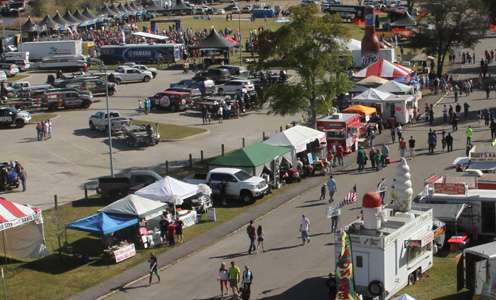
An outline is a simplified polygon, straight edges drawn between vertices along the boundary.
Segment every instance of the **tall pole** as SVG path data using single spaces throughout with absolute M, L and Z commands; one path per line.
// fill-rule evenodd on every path
M 240 64 L 242 64 L 242 44 L 241 27 L 241 9 L 239 5 L 238 10 L 238 24 L 239 42 L 239 52 Z
M 108 120 L 107 127 L 108 132 L 109 160 L 110 174 L 113 178 L 114 174 L 113 164 L 112 147 L 112 138 L 111 119 L 109 107 L 109 94 L 108 81 L 109 79 L 107 74 L 107 70 L 105 66 L 102 61 L 102 65 L 105 69 L 106 87 L 106 106 L 107 122 Z

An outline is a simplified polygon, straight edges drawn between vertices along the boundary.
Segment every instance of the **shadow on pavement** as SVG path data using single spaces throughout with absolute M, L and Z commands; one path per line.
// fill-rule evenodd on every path
M 296 208 L 303 208 L 314 207 L 319 206 L 326 205 L 326 203 L 310 203 L 312 204 L 308 204 L 296 206 Z
M 100 138 L 106 136 L 101 132 L 96 130 L 92 130 L 88 128 L 82 128 L 78 129 L 74 129 L 73 134 L 76 136 L 84 136 L 90 138 Z
M 117 289 L 118 291 L 126 293 L 129 290 L 137 289 L 142 288 L 149 287 L 149 285 L 147 284 L 140 284 L 140 285 L 125 287 L 121 287 Z M 152 285 L 154 284 L 156 283 L 152 283 Z M 158 285 L 158 282 L 157 283 Z
M 326 277 L 312 277 L 304 280 L 280 294 L 271 296 L 261 297 L 257 297 L 257 299 L 270 300 L 290 300 L 313 299 L 326 299 L 326 295 L 329 293 L 326 287 Z M 268 292 L 261 292 L 262 295 Z
M 235 258 L 249 255 L 246 251 L 242 251 L 242 252 L 228 254 L 224 255 L 209 257 L 209 259 L 231 259 Z
M 286 246 L 282 247 L 272 248 L 265 251 L 266 252 L 270 252 L 277 251 L 286 250 L 299 247 L 303 246 L 300 244 L 302 243 L 298 243 L 298 244 L 290 246 Z

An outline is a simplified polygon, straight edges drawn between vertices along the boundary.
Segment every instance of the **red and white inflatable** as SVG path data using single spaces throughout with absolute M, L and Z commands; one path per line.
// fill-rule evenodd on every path
M 383 59 L 379 59 L 379 60 L 354 74 L 354 77 L 359 78 L 366 78 L 370 76 L 375 76 L 392 79 L 390 78 L 408 77 L 413 71 L 406 67 L 391 62 Z

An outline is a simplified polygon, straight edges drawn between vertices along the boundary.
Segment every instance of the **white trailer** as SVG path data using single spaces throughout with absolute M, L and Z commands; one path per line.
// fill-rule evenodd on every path
M 29 52 L 29 56 L 30 60 L 40 60 L 46 57 L 60 55 L 66 55 L 79 56 L 83 55 L 82 44 L 82 40 L 61 40 L 59 41 L 48 41 L 28 42 L 22 43 L 19 47 L 19 52 Z
M 432 228 L 433 224 L 432 209 L 411 210 L 407 213 L 393 212 L 392 208 L 384 208 L 379 213 L 381 221 L 378 229 L 365 229 L 363 221 L 356 221 L 350 225 L 348 231 L 352 245 L 353 269 L 357 291 L 370 298 L 383 296 L 383 299 L 389 299 L 408 284 L 413 284 L 426 271 L 432 267 L 433 261 L 433 233 Z M 336 249 L 340 249 L 340 242 L 338 237 L 336 243 Z M 364 208 L 364 219 L 366 213 Z

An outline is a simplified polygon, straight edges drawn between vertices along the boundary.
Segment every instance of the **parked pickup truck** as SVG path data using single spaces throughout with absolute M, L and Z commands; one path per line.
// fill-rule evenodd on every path
M 115 199 L 119 197 L 123 197 L 129 194 L 133 193 L 142 188 L 163 178 L 160 175 L 153 171 L 149 170 L 132 170 L 125 174 L 112 177 L 110 176 L 106 176 L 98 178 L 98 184 L 97 191 L 103 198 L 110 199 Z
M 150 81 L 153 77 L 153 73 L 147 70 L 142 70 L 126 66 L 120 66 L 108 76 L 108 80 L 117 84 L 128 82 L 146 82 Z
M 232 168 L 216 168 L 211 170 L 206 174 L 196 174 L 190 177 L 185 178 L 185 181 L 194 184 L 208 184 L 212 189 L 214 195 L 219 195 L 221 189 L 221 184 L 226 183 L 225 192 L 226 197 L 232 199 L 238 199 L 245 203 L 248 203 L 252 201 L 256 198 L 265 195 L 269 191 L 267 183 L 263 178 L 256 176 L 252 176 L 240 169 Z
M 89 126 L 91 130 L 108 131 L 108 121 L 107 112 L 100 111 L 90 116 L 89 121 Z M 119 112 L 111 111 L 110 116 L 111 128 L 112 134 L 121 132 L 123 127 L 130 124 L 130 119 L 120 116 Z
M 16 108 L 6 107 L 0 107 L 0 126 L 14 126 L 17 128 L 21 128 L 25 126 L 25 125 L 29 123 L 32 117 L 30 113 L 26 111 L 20 110 L 14 109 Z
M 25 96 L 29 95 L 31 93 L 35 93 L 38 91 L 45 91 L 51 88 L 52 87 L 48 84 L 44 84 L 34 85 L 32 84 L 28 81 L 15 81 L 17 82 L 10 83 L 7 87 L 7 91 L 10 95 Z

